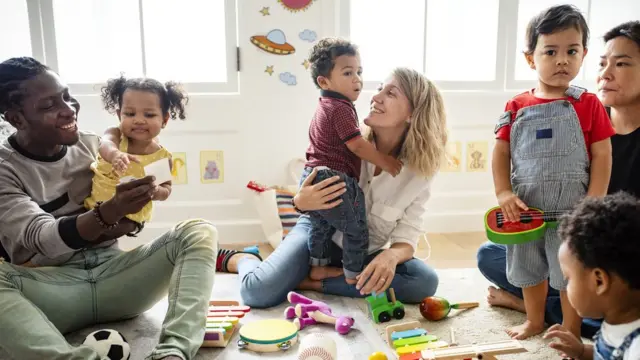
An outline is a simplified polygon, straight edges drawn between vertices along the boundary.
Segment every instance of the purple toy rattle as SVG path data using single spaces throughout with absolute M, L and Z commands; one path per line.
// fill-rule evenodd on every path
M 320 323 L 334 324 L 337 332 L 343 335 L 347 334 L 351 329 L 354 323 L 354 318 L 346 316 L 336 316 L 332 314 L 332 310 L 326 303 L 310 299 L 302 295 L 295 292 L 288 292 L 287 300 L 294 306 L 289 306 L 285 311 L 285 317 L 288 319 L 294 319 L 294 324 L 301 330 L 308 326 Z

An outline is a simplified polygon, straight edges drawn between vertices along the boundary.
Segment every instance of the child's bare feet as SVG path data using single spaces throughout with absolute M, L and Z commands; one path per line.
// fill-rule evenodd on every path
M 544 331 L 544 324 L 534 324 L 527 319 L 523 324 L 516 326 L 506 330 L 506 333 L 513 339 L 519 340 L 523 340 L 541 333 Z
M 488 289 L 487 301 L 490 305 L 495 306 L 503 307 L 515 310 L 521 312 L 525 313 L 526 312 L 524 304 L 524 300 L 519 298 L 512 294 L 502 289 L 491 286 Z
M 343 270 L 342 268 L 326 266 L 312 266 L 310 270 L 309 277 L 313 280 L 323 280 L 328 278 L 337 277 L 343 275 Z

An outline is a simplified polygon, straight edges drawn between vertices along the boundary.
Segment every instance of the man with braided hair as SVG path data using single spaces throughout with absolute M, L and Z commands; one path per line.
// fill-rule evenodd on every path
M 78 130 L 77 122 L 80 105 L 56 73 L 35 59 L 23 57 L 9 59 L 0 64 L 0 116 L 17 130 L 0 144 L 0 240 L 4 261 L 0 261 L 0 326 L 3 330 L 0 347 L 16 360 L 38 359 L 93 360 L 101 358 L 94 350 L 86 346 L 71 347 L 62 334 L 94 324 L 134 317 L 150 308 L 168 293 L 168 309 L 157 346 L 146 359 L 193 359 L 204 337 L 206 315 L 216 269 L 217 231 L 210 223 L 200 219 L 183 221 L 150 243 L 125 253 L 117 247 L 117 238 L 134 230 L 134 223 L 123 220 L 126 215 L 137 212 L 151 200 L 156 188 L 152 176 L 119 185 L 114 197 L 87 211 L 82 203 L 91 191 L 92 173 L 89 166 L 97 156 L 100 137 Z

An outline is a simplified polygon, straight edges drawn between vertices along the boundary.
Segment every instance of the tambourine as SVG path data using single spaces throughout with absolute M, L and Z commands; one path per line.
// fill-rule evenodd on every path
M 286 351 L 296 344 L 298 340 L 298 330 L 295 324 L 286 320 L 276 319 L 268 319 L 254 322 L 244 325 L 240 328 L 239 333 L 240 338 L 238 341 L 239 348 L 261 353 L 282 351 Z

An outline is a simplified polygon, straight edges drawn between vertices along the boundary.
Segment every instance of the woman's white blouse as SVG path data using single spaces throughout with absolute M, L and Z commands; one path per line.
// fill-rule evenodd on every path
M 430 196 L 431 181 L 406 168 L 401 171 L 395 178 L 388 173 L 383 171 L 377 176 L 373 177 L 375 166 L 363 160 L 360 179 L 360 185 L 364 192 L 367 211 L 367 219 L 369 231 L 369 253 L 388 247 L 395 243 L 406 243 L 412 246 L 415 251 L 420 235 L 425 233 L 424 223 L 426 211 L 426 204 Z M 337 230 L 333 237 L 333 241 L 342 248 L 343 234 Z

